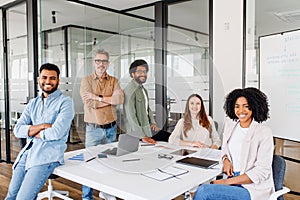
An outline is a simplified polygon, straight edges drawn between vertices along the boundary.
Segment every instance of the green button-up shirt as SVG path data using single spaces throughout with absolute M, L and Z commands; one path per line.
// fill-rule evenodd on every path
M 147 90 L 141 85 L 137 83 L 134 79 L 132 79 L 125 88 L 124 91 L 125 96 L 124 107 L 126 119 L 126 125 L 127 133 L 136 136 L 140 138 L 147 137 L 152 137 L 152 135 L 150 125 L 155 123 L 153 116 L 153 113 L 149 106 L 149 104 L 150 103 L 146 104 L 146 98 L 149 103 L 149 99 Z M 146 97 L 145 96 L 143 92 L 143 89 L 146 94 Z M 147 107 L 145 106 L 148 105 Z

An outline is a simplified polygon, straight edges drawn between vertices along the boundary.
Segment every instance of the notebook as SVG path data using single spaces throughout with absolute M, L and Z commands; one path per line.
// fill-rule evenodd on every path
M 107 149 L 101 152 L 102 153 L 108 155 L 120 156 L 123 155 L 130 153 L 135 152 L 138 150 L 139 144 L 139 138 L 132 136 L 128 134 L 121 134 L 119 137 L 118 146 L 113 148 Z
M 193 166 L 204 168 L 211 168 L 216 165 L 219 164 L 219 161 L 205 159 L 201 158 L 191 157 L 188 157 L 181 159 L 175 162 L 179 163 Z

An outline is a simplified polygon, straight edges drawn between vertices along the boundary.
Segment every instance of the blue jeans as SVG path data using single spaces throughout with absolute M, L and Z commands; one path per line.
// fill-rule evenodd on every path
M 250 194 L 249 194 L 248 190 L 243 187 L 240 185 L 233 186 L 229 185 L 213 184 L 202 184 L 197 190 L 194 197 L 194 200 L 244 200 L 251 200 Z M 234 176 L 238 176 L 240 172 L 236 172 L 235 171 Z
M 107 129 L 97 128 L 92 124 L 88 124 L 87 122 L 86 127 L 86 137 L 85 144 L 86 148 L 88 147 L 95 146 L 101 144 L 105 144 L 115 142 L 116 140 L 117 125 L 116 124 L 111 128 Z M 93 198 L 93 191 L 90 187 L 83 185 L 82 186 L 82 200 L 92 200 Z
M 112 128 L 104 129 L 101 128 L 97 128 L 92 124 L 87 123 L 86 126 L 86 136 L 85 147 L 95 146 L 101 144 L 105 144 L 115 142 L 116 140 L 117 125 L 115 124 Z
M 17 165 L 15 166 L 9 187 L 7 195 L 5 200 L 31 200 L 35 199 L 48 178 L 52 173 L 57 166 L 59 166 L 59 162 L 50 163 L 32 167 L 26 170 L 25 169 L 28 151 L 25 151 L 21 157 Z

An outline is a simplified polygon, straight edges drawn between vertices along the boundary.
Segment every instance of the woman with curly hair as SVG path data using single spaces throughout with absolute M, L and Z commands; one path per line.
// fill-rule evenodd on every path
M 274 185 L 272 176 L 273 138 L 271 129 L 261 123 L 268 119 L 269 115 L 269 107 L 267 97 L 263 92 L 255 88 L 246 88 L 244 89 L 235 89 L 227 95 L 224 107 L 226 114 L 230 119 L 226 123 L 223 135 L 222 153 L 223 163 L 223 171 L 228 177 L 227 179 L 215 180 L 209 184 L 205 184 L 199 187 L 195 195 L 195 200 L 213 200 L 218 199 L 227 200 L 225 199 L 238 200 L 242 199 L 245 200 L 267 200 L 274 191 Z
M 201 96 L 197 94 L 191 94 L 188 99 L 185 108 L 184 118 L 179 120 L 174 130 L 169 138 L 169 143 L 179 145 L 197 147 L 202 148 L 206 148 L 210 147 L 211 148 L 218 149 L 221 144 L 221 141 L 215 127 L 213 120 L 206 114 L 204 105 Z

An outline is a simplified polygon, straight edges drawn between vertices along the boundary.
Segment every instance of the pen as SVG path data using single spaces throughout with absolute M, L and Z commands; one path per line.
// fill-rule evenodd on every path
M 122 162 L 136 161 L 138 161 L 141 159 L 137 158 L 136 158 L 134 159 L 122 160 Z
M 141 146 L 155 146 L 155 144 L 145 143 L 146 144 L 141 144 Z
M 85 161 L 88 162 L 94 160 L 96 157 L 93 157 L 87 160 Z

